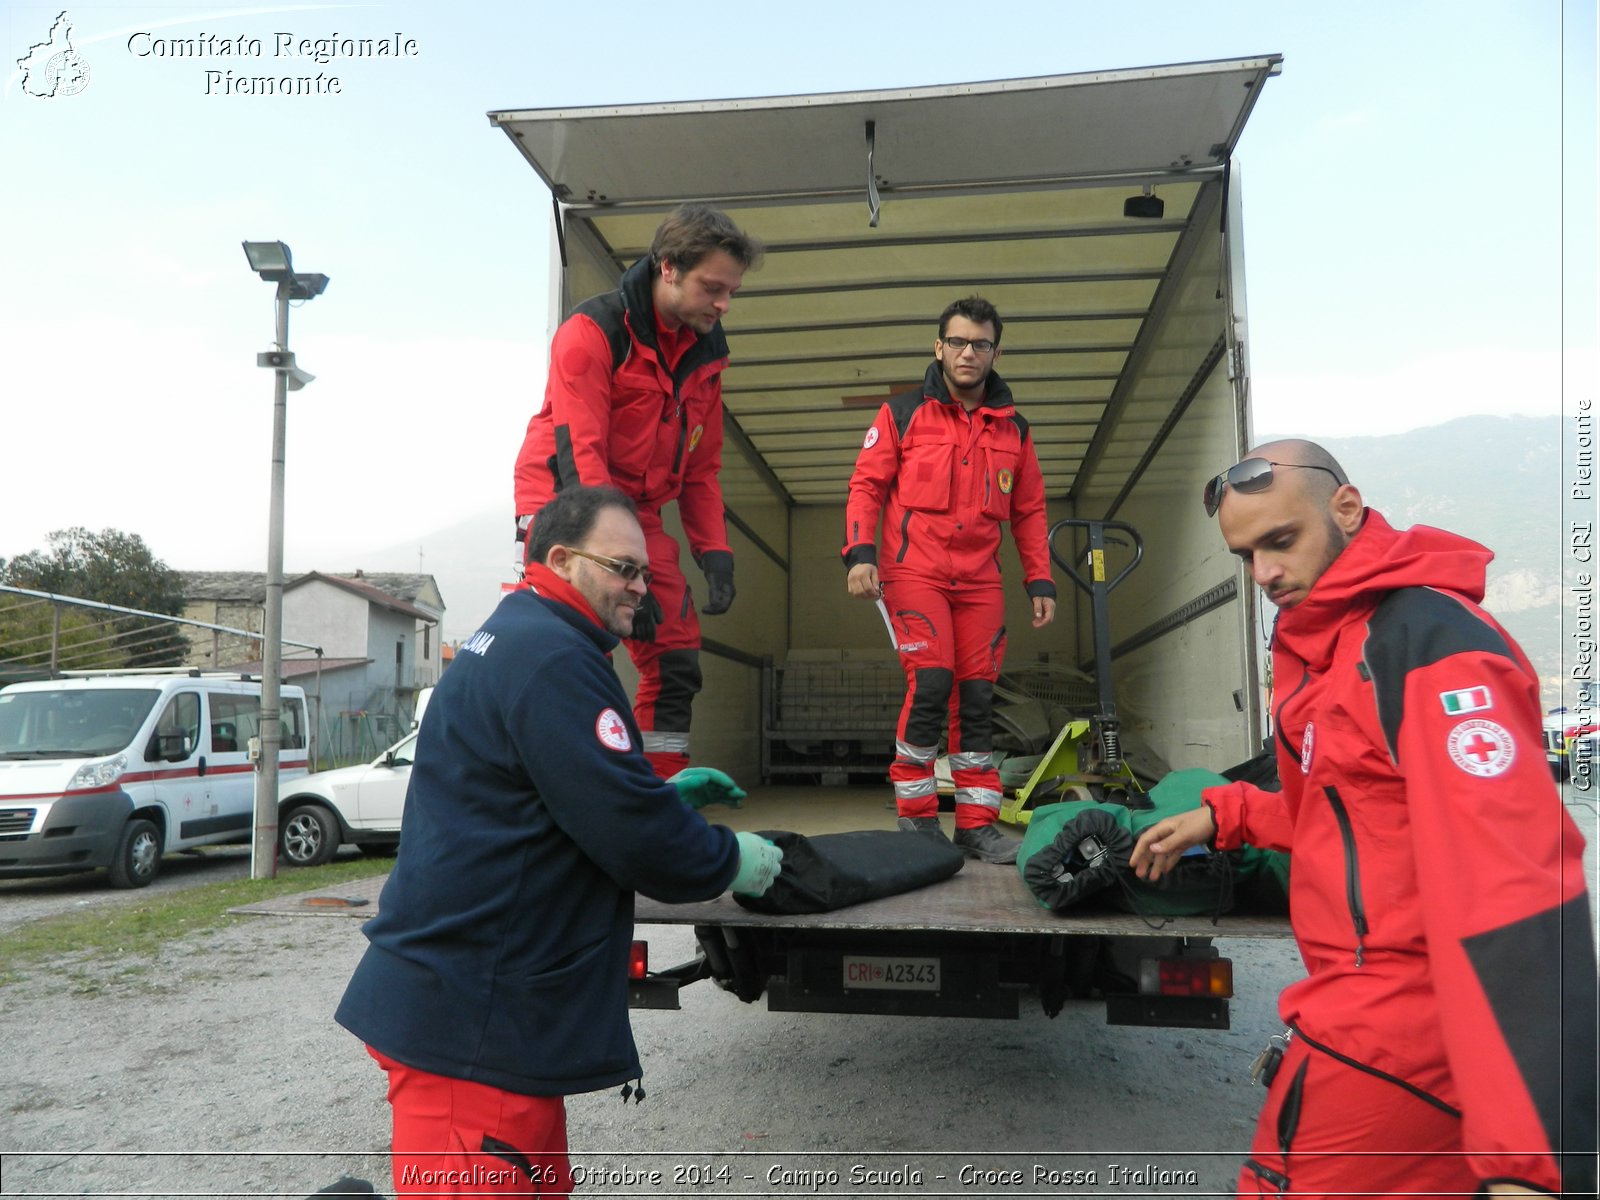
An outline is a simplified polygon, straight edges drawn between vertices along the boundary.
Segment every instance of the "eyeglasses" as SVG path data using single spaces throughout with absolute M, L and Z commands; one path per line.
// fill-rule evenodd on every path
M 653 574 L 650 569 L 629 561 L 616 559 L 591 553 L 570 546 L 565 548 L 569 553 L 589 560 L 630 583 L 640 579 L 647 587 L 652 582 Z
M 981 355 L 991 353 L 995 348 L 996 342 L 988 339 L 970 339 L 952 336 L 939 339 L 943 344 L 959 354 L 970 346 L 977 353 Z
M 1250 458 L 1242 461 L 1208 481 L 1203 492 L 1203 506 L 1208 517 L 1215 516 L 1220 506 L 1224 489 L 1231 486 L 1235 491 L 1246 494 L 1262 492 L 1272 486 L 1274 468 L 1310 469 L 1323 470 L 1332 476 L 1341 487 L 1346 481 L 1330 468 L 1315 464 L 1293 464 L 1270 461 L 1263 458 Z

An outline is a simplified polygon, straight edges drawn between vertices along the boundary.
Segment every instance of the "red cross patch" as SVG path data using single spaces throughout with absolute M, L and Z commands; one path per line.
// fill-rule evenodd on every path
M 626 752 L 632 748 L 631 738 L 626 724 L 614 709 L 607 708 L 598 716 L 596 724 L 596 733 L 600 742 L 609 749 L 620 752 Z
M 1516 757 L 1515 742 L 1507 730 L 1496 722 L 1483 719 L 1474 719 L 1461 722 L 1451 730 L 1447 738 L 1447 750 L 1452 761 L 1468 774 L 1486 778 L 1500 775 L 1510 768 Z

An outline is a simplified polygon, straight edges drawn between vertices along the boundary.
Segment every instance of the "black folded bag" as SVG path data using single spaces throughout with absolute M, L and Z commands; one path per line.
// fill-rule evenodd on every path
M 943 837 L 897 830 L 868 830 L 810 836 L 784 831 L 760 831 L 758 835 L 773 841 L 784 853 L 780 875 L 762 897 L 733 896 L 737 903 L 752 911 L 777 914 L 820 913 L 908 891 L 954 876 L 966 861 L 963 852 Z

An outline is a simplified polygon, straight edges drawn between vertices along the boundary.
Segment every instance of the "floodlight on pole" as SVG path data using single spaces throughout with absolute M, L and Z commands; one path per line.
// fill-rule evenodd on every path
M 298 367 L 288 344 L 288 313 L 290 300 L 308 300 L 322 294 L 329 280 L 325 274 L 295 274 L 290 249 L 283 241 L 242 243 L 251 268 L 265 281 L 276 283 L 275 348 L 257 355 L 257 364 L 274 372 L 274 409 L 267 579 L 262 630 L 262 686 L 251 860 L 251 878 L 273 878 L 276 872 L 278 807 L 277 802 L 279 754 L 282 738 L 281 709 L 284 490 L 287 392 L 302 388 L 315 377 Z
M 256 271 L 262 279 L 271 282 L 279 282 L 293 273 L 291 252 L 289 247 L 281 241 L 265 242 L 244 241 L 243 246 L 252 270 Z

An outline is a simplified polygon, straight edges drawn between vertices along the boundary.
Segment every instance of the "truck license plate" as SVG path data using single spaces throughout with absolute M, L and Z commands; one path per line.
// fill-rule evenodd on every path
M 870 956 L 843 956 L 843 984 L 846 989 L 910 990 L 938 992 L 941 986 L 940 960 L 936 958 L 901 958 Z

